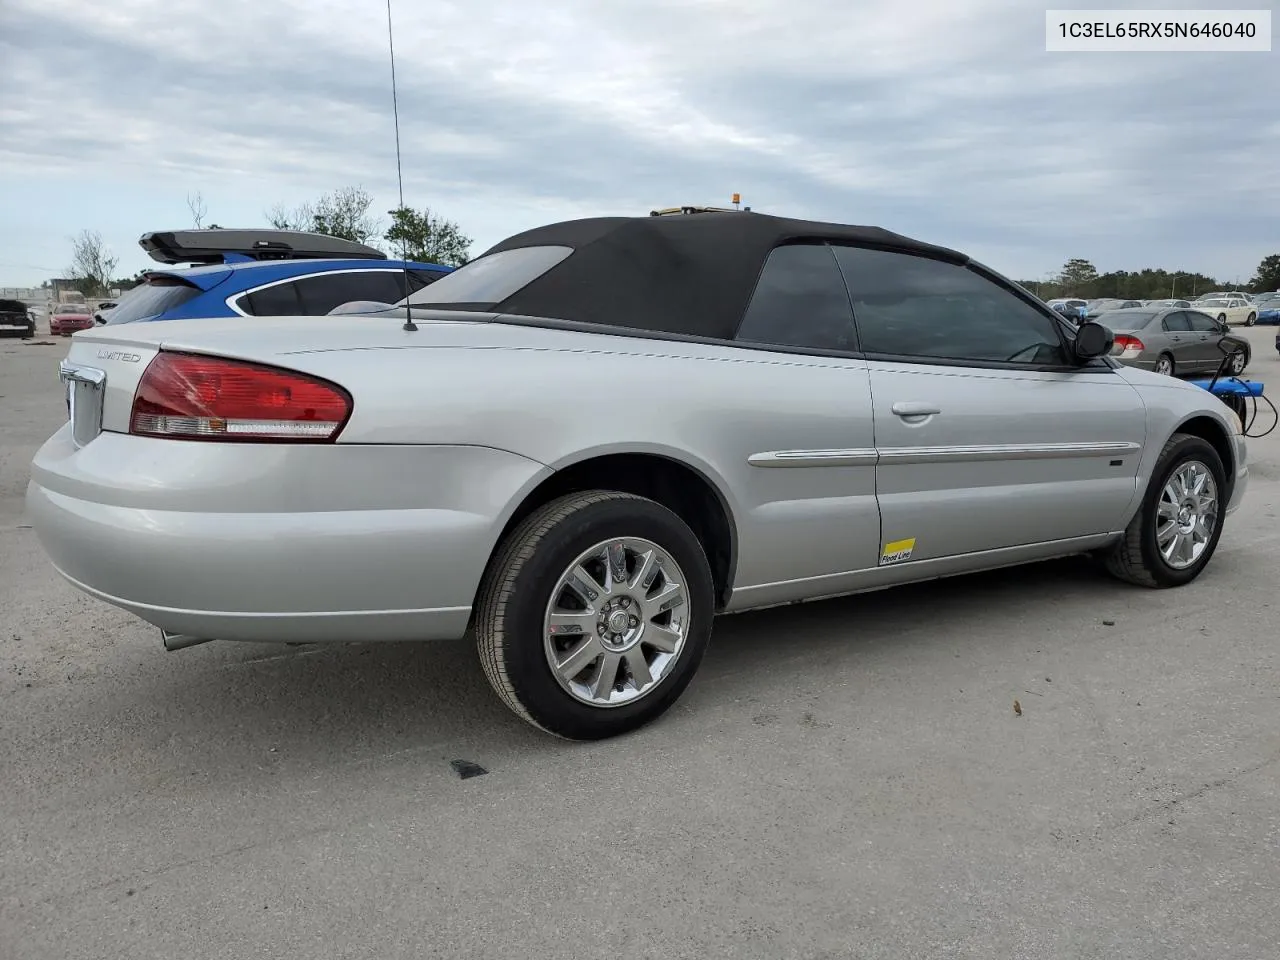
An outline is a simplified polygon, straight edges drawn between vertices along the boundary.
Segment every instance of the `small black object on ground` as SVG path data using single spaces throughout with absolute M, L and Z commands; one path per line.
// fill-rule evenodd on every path
M 467 779 L 478 776 L 487 774 L 488 772 L 485 768 L 471 761 L 459 759 L 450 760 L 450 765 L 458 774 L 461 779 Z

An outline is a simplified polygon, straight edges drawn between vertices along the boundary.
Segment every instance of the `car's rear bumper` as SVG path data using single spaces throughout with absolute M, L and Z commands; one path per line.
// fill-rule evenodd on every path
M 77 450 L 65 426 L 40 449 L 33 462 L 26 504 L 36 533 L 57 570 L 75 586 L 170 632 L 217 639 L 306 642 L 453 638 L 464 633 L 478 584 L 511 503 L 547 471 L 544 466 L 505 451 L 465 446 L 245 445 L 159 440 L 104 433 Z

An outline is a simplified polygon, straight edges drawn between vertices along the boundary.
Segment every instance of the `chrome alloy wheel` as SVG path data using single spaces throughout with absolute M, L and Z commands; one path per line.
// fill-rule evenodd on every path
M 614 707 L 633 702 L 656 689 L 682 653 L 688 633 L 689 610 L 684 575 L 669 553 L 651 541 L 638 538 L 615 538 L 600 543 L 581 553 L 556 582 L 544 618 L 544 647 L 548 665 L 561 687 L 578 701 L 596 707 Z
M 1165 483 L 1158 503 L 1155 535 L 1158 549 L 1165 562 L 1173 569 L 1182 570 L 1192 566 L 1202 555 L 1210 542 L 1218 521 L 1218 492 L 1212 473 L 1203 462 L 1192 460 L 1180 465 Z

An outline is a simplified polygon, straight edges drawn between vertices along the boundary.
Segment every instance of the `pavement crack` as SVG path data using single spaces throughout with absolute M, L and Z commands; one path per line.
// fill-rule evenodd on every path
M 1127 819 L 1122 826 L 1147 822 L 1159 817 L 1164 818 L 1176 807 L 1232 785 L 1242 778 L 1262 770 L 1280 761 L 1279 753 L 1228 775 L 1208 782 L 1175 798 L 1154 804 L 1154 808 L 1140 812 Z
M 69 890 L 60 890 L 40 898 L 37 902 L 42 905 L 48 905 L 107 889 L 127 883 L 136 888 L 142 886 L 142 881 L 148 881 L 191 866 L 216 862 L 261 847 L 276 843 L 290 842 L 335 831 L 334 826 L 326 826 L 277 837 L 263 839 L 203 855 L 169 863 L 156 868 L 115 876 L 110 879 L 88 884 Z

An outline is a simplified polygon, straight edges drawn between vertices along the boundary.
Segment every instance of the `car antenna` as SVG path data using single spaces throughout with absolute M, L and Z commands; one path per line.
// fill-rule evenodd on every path
M 393 108 L 393 119 L 394 125 L 399 204 L 399 210 L 404 211 L 404 202 L 401 145 L 398 112 L 398 103 L 393 36 L 391 0 L 386 0 Z M 419 329 L 412 319 L 412 308 L 409 301 L 410 291 L 410 273 L 407 260 L 407 241 L 402 235 L 401 244 L 402 267 L 405 283 L 405 303 L 406 317 L 402 329 L 408 332 L 415 332 Z

